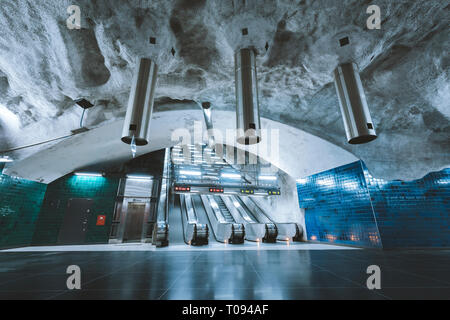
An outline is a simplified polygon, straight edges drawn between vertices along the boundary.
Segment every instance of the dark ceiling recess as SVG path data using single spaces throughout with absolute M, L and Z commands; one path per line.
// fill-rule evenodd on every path
M 94 106 L 91 102 L 83 98 L 81 99 L 75 100 L 75 103 L 79 106 L 84 109 L 88 109 Z
M 242 35 L 248 35 L 248 29 L 247 28 L 243 28 L 242 31 Z
M 349 38 L 347 37 L 343 37 L 345 38 L 341 38 L 339 41 L 341 47 L 345 46 L 349 44 Z
M 150 43 L 151 44 L 156 44 L 156 38 L 154 37 L 150 37 L 150 41 L 149 39 Z

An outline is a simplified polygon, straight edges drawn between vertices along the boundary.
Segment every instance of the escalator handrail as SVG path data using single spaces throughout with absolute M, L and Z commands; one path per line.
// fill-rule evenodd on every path
M 182 228 L 183 236 L 185 243 L 191 244 L 189 242 L 193 240 L 187 236 L 194 232 L 195 224 L 189 222 L 188 219 L 188 215 L 187 211 L 185 195 L 179 194 L 178 197 L 180 204 L 180 208 L 182 220 Z
M 249 208 L 244 207 L 242 203 L 234 196 L 231 196 L 230 199 L 235 207 L 241 215 L 246 222 L 247 220 L 247 223 L 259 223 L 259 221 L 252 215 L 248 209 Z
M 198 219 L 197 214 L 194 208 L 193 201 L 192 203 L 192 198 L 190 194 L 185 194 L 184 197 L 186 208 L 187 222 L 191 224 L 196 224 L 198 223 Z
M 250 197 L 247 197 L 248 199 L 257 210 L 260 213 L 271 223 L 275 224 L 275 223 L 272 218 L 268 216 L 266 212 L 262 209 L 260 205 Z M 244 206 L 247 207 L 248 211 L 251 212 L 255 219 L 256 220 L 260 221 L 257 218 L 257 215 L 253 214 L 252 211 L 245 203 L 242 197 L 241 196 L 237 196 L 241 203 L 243 203 Z M 260 220 L 261 223 L 268 223 L 266 222 L 261 222 Z
M 234 217 L 234 214 L 238 214 L 237 215 L 243 222 L 245 224 L 257 223 L 257 222 L 253 220 L 236 200 L 231 197 L 233 196 L 228 196 L 227 200 L 223 195 L 219 196 L 225 205 L 232 215 L 236 221 L 236 217 Z M 227 202 L 231 202 L 231 204 L 227 204 Z M 234 207 L 230 208 L 229 205 Z M 240 220 L 239 220 L 235 222 L 240 222 Z

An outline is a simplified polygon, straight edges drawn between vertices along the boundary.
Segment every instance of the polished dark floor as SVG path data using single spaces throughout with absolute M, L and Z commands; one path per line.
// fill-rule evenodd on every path
M 258 251 L 248 250 L 244 251 L 137 252 L 102 252 L 0 253 L 0 299 L 450 299 L 450 250 L 414 251 L 334 250 L 308 250 Z M 82 269 L 82 290 L 66 290 L 66 269 L 68 265 L 78 265 Z M 366 267 L 375 264 L 381 268 L 381 290 L 368 290 L 366 286 Z

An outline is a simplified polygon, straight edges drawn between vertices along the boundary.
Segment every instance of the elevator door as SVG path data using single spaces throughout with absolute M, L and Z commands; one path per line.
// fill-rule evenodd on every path
M 140 242 L 142 236 L 144 217 L 145 213 L 145 209 L 146 203 L 141 203 L 129 202 L 128 204 L 126 221 L 125 230 L 123 238 L 123 242 Z
M 67 245 L 76 244 L 83 244 L 85 240 L 91 208 L 93 201 L 92 199 L 78 199 L 69 199 L 67 207 L 66 212 L 62 225 L 60 229 L 58 240 L 58 244 L 63 244 Z

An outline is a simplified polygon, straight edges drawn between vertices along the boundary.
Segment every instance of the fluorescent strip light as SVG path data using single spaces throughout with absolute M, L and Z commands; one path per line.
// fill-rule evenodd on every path
M 136 180 L 150 180 L 154 177 L 150 176 L 146 176 L 134 175 L 127 175 L 128 180 L 129 179 Z
M 13 162 L 13 158 L 12 160 L 11 158 L 7 156 L 3 156 L 1 157 L 0 158 L 0 163 L 6 163 Z
M 223 178 L 237 179 L 241 179 L 241 175 L 232 173 L 222 173 L 221 176 Z
M 180 170 L 179 173 L 181 175 L 185 175 L 200 176 L 201 174 L 201 172 L 199 171 L 192 171 L 184 170 Z
M 90 173 L 76 172 L 75 175 L 78 176 L 82 176 L 97 177 L 102 177 L 103 175 L 99 173 Z
M 277 180 L 277 177 L 275 176 L 259 176 L 259 180 L 273 181 Z

